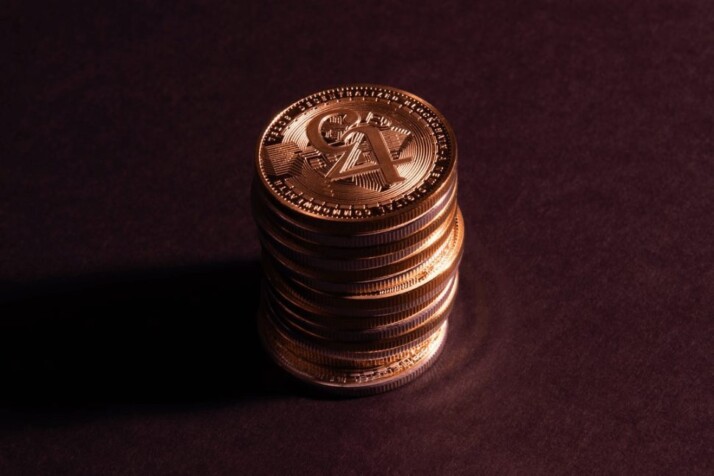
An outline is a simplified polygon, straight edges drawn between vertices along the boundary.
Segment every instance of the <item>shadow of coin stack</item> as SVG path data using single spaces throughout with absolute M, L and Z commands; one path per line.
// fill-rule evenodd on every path
M 274 118 L 260 140 L 256 160 L 257 176 L 252 188 L 253 215 L 260 233 L 264 281 L 258 326 L 265 348 L 280 366 L 303 381 L 341 394 L 360 395 L 386 391 L 413 380 L 431 365 L 442 350 L 458 284 L 458 266 L 463 252 L 464 222 L 457 204 L 456 145 L 452 130 L 435 108 L 414 95 L 386 86 L 354 85 L 319 92 L 296 102 Z

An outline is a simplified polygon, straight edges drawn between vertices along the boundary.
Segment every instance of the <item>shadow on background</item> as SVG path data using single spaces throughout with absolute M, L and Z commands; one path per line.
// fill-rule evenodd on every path
M 2 380 L 0 403 L 5 422 L 44 410 L 56 411 L 110 405 L 158 404 L 175 405 L 232 401 L 250 398 L 264 398 L 288 392 L 292 384 L 272 363 L 261 348 L 255 324 L 260 292 L 260 266 L 258 261 L 218 265 L 91 276 L 70 280 L 54 280 L 6 290 L 0 299 L 0 373 Z

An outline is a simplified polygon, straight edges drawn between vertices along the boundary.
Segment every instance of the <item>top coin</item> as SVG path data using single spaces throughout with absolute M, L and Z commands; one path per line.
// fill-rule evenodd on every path
M 261 183 L 275 201 L 305 217 L 342 223 L 378 221 L 400 214 L 412 215 L 435 198 L 448 187 L 456 162 L 457 152 L 454 134 L 444 117 L 431 105 L 419 97 L 398 89 L 377 85 L 359 84 L 324 90 L 299 100 L 284 110 L 273 119 L 261 138 L 256 156 L 256 165 Z

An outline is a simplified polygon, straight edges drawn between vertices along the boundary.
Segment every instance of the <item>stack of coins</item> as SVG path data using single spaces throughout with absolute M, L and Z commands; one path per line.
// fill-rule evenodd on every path
M 389 87 L 362 84 L 325 90 L 299 100 L 274 117 L 262 136 L 256 155 L 257 178 L 252 189 L 253 214 L 260 233 L 264 278 L 259 330 L 264 345 L 278 364 L 296 377 L 320 387 L 347 394 L 369 394 L 391 389 L 412 380 L 432 364 L 444 346 L 449 316 L 456 293 L 464 236 L 464 220 L 457 205 L 456 142 L 450 126 L 434 107 L 414 95 Z

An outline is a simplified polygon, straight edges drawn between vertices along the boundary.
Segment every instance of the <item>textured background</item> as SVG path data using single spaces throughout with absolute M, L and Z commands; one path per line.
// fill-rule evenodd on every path
M 257 2 L 247 9 L 234 2 L 119 2 L 114 6 L 83 6 L 95 2 L 11 2 L 3 7 L 1 37 L 3 55 L 0 169 L 0 474 L 76 474 L 363 473 L 560 474 L 564 473 L 711 474 L 714 469 L 714 391 L 712 350 L 714 295 L 714 8 L 711 1 L 492 2 Z M 460 200 L 469 227 L 460 293 L 446 350 L 434 371 L 401 390 L 371 398 L 334 400 L 312 395 L 285 379 L 262 355 L 253 327 L 259 276 L 258 245 L 247 204 L 255 142 L 268 120 L 288 103 L 316 90 L 349 82 L 382 82 L 412 91 L 436 105 L 453 124 L 460 147 Z

